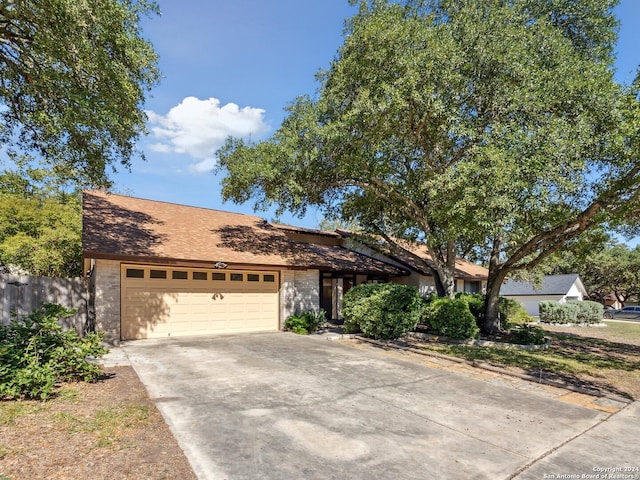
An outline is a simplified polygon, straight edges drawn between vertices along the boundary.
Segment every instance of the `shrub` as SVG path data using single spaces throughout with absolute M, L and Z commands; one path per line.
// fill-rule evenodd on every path
M 511 331 L 511 338 L 514 343 L 525 345 L 541 345 L 546 342 L 544 330 L 537 326 L 533 325 L 523 325 L 516 325 Z
M 561 324 L 576 323 L 577 321 L 578 308 L 575 303 L 561 303 L 554 301 L 541 301 L 539 305 L 540 321 L 544 323 L 557 323 Z
M 47 398 L 54 392 L 57 383 L 67 381 L 93 381 L 101 376 L 101 369 L 96 365 L 88 361 L 88 357 L 98 358 L 108 352 L 101 344 L 104 335 L 92 333 L 80 338 L 75 330 L 63 331 L 59 321 L 76 313 L 59 305 L 45 304 L 41 308 L 22 318 L 14 317 L 9 325 L 0 327 L 0 398 Z
M 315 332 L 318 328 L 320 324 L 326 321 L 325 313 L 322 309 L 316 312 L 316 311 L 311 310 L 292 315 L 285 321 L 285 329 L 292 331 L 297 334 L 307 334 Z
M 365 335 L 378 339 L 385 339 L 398 338 L 416 327 L 421 314 L 423 301 L 415 287 L 391 283 L 383 283 L 381 284 L 362 284 L 351 289 L 345 294 L 343 301 L 343 315 L 348 329 L 359 328 Z
M 475 338 L 480 331 L 466 301 L 462 298 L 454 299 L 444 298 L 440 298 L 431 302 L 428 311 L 428 326 L 431 333 L 444 336 L 455 339 L 466 339 Z
M 577 306 L 577 322 L 582 323 L 599 323 L 603 319 L 604 311 L 603 305 L 597 302 L 589 301 L 572 301 L 567 303 Z
M 479 294 L 458 293 L 455 297 L 465 301 L 468 305 L 469 309 L 471 313 L 474 317 L 477 325 L 480 329 L 484 321 L 485 311 L 485 295 Z

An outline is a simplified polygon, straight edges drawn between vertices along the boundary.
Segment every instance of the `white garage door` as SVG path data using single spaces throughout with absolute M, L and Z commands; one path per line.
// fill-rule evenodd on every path
M 121 265 L 121 335 L 123 340 L 223 333 L 239 333 L 259 331 L 273 331 L 278 329 L 278 297 L 279 283 L 278 272 L 221 270 L 131 265 Z

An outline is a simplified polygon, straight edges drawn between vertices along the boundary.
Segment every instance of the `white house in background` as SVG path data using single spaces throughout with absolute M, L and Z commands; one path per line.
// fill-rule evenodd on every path
M 551 275 L 545 276 L 541 285 L 537 288 L 531 283 L 511 280 L 507 280 L 503 285 L 500 291 L 500 295 L 513 300 L 517 301 L 522 304 L 528 313 L 533 316 L 539 316 L 539 303 L 546 300 L 557 301 L 561 303 L 569 301 L 581 301 L 587 298 L 587 293 L 583 284 L 578 274 L 564 274 L 562 275 Z

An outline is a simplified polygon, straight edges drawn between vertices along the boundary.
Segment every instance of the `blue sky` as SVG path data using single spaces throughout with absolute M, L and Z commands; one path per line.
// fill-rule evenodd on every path
M 316 93 L 315 73 L 327 67 L 342 43 L 344 20 L 356 13 L 346 0 L 191 0 L 187 2 L 176 0 L 159 0 L 162 16 L 144 20 L 144 36 L 153 43 L 159 54 L 163 80 L 151 93 L 145 107 L 148 111 L 150 135 L 139 142 L 147 161 L 134 161 L 131 172 L 121 171 L 114 175 L 115 191 L 146 198 L 244 213 L 254 213 L 251 203 L 240 205 L 222 202 L 220 191 L 221 176 L 210 173 L 215 161 L 213 154 L 228 135 L 250 137 L 254 140 L 266 138 L 278 128 L 284 116 L 283 108 L 298 95 Z M 621 24 L 616 75 L 619 82 L 630 83 L 640 62 L 640 1 L 622 0 L 616 12 Z M 284 214 L 281 221 L 314 228 L 322 218 L 320 214 L 311 212 L 303 220 Z M 257 214 L 269 220 L 274 218 L 273 210 Z

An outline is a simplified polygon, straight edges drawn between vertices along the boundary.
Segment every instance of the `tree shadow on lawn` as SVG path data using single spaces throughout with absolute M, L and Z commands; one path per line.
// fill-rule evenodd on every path
M 597 340 L 597 346 L 593 347 L 590 343 L 566 339 L 562 340 L 552 338 L 552 346 L 547 350 L 528 351 L 487 347 L 479 347 L 452 345 L 444 346 L 444 352 L 473 362 L 484 363 L 494 366 L 518 370 L 532 378 L 572 385 L 583 389 L 614 393 L 623 397 L 632 398 L 638 395 L 632 385 L 637 381 L 635 372 L 640 372 L 640 357 L 632 358 L 640 353 L 639 347 Z M 630 351 L 627 347 L 632 347 Z

